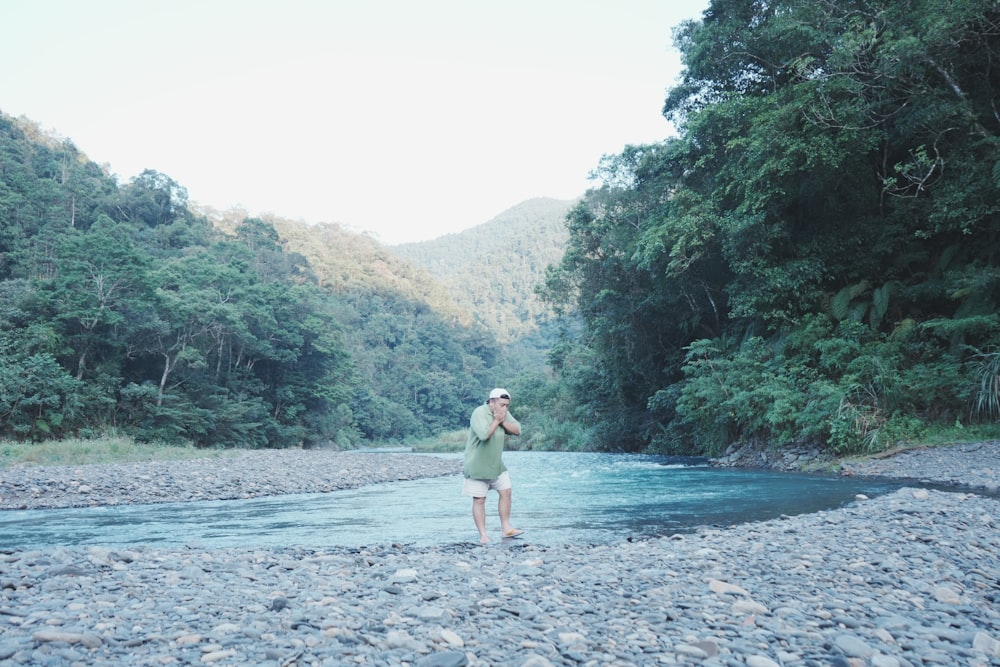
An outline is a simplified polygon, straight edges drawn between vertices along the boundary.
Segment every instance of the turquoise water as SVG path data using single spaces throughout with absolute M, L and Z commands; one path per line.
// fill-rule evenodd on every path
M 538 544 L 601 543 L 685 532 L 704 525 L 722 526 L 834 508 L 852 502 L 859 492 L 872 497 L 900 488 L 899 482 L 844 477 L 711 468 L 697 461 L 653 456 L 575 453 L 509 452 L 503 456 L 514 482 L 512 523 L 526 531 L 523 540 Z M 479 541 L 471 519 L 471 500 L 460 495 L 461 476 L 404 481 L 324 494 L 301 494 L 249 500 L 194 502 L 96 508 L 0 512 L 0 545 L 6 548 L 33 548 L 58 545 L 118 545 L 141 544 L 213 547 L 246 546 L 360 546 L 395 543 L 426 546 Z M 500 537 L 494 492 L 488 499 L 487 524 L 494 539 Z

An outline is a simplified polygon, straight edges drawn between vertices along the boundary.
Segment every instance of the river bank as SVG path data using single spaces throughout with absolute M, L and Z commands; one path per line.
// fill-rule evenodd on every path
M 725 467 L 758 468 L 791 471 L 811 471 L 832 470 L 844 475 L 884 477 L 945 485 L 963 486 L 995 493 L 1000 486 L 1000 441 L 981 441 L 939 446 L 920 446 L 896 449 L 867 457 L 837 459 L 813 447 L 790 447 L 774 450 L 747 445 L 733 445 L 721 456 L 712 461 L 714 465 Z
M 529 537 L 481 546 L 471 542 L 431 548 L 384 545 L 344 548 L 134 548 L 82 547 L 0 551 L 0 664 L 7 665 L 454 665 L 640 665 L 902 667 L 910 665 L 1000 666 L 1000 501 L 985 495 L 909 488 L 870 500 L 862 498 L 841 509 L 649 540 L 606 545 L 534 546 Z M 996 443 L 847 465 L 845 473 L 946 480 L 954 476 L 958 459 L 975 487 L 995 484 Z M 125 498 L 149 485 L 152 498 L 216 481 L 218 488 L 282 485 L 278 460 L 252 456 L 210 479 L 200 466 L 144 470 Z M 336 456 L 320 459 L 306 455 L 287 464 L 316 471 L 310 484 L 350 484 L 355 468 L 372 460 Z M 105 473 L 86 468 L 59 478 L 49 469 L 33 481 L 38 486 L 50 478 L 66 499 L 75 486 L 91 485 L 91 493 L 104 494 Z M 376 475 L 380 481 L 416 473 L 412 455 L 401 454 Z M 0 472 L 5 497 L 14 488 L 7 470 Z M 12 473 L 20 485 L 27 468 Z
M 0 467 L 0 510 L 68 508 L 208 500 L 230 500 L 304 493 L 323 493 L 379 483 L 460 474 L 461 461 L 432 455 L 385 452 L 319 450 L 244 450 L 229 457 L 123 463 L 49 466 L 27 465 Z M 875 457 L 839 461 L 827 460 L 813 450 L 791 450 L 774 457 L 753 448 L 735 449 L 711 463 L 722 466 L 787 470 L 829 468 L 845 475 L 884 477 L 959 486 L 996 493 L 1000 486 L 1000 442 L 992 441 L 909 449 Z
M 381 483 L 457 474 L 461 472 L 461 462 L 432 456 L 399 453 L 288 449 L 284 450 L 244 450 L 231 457 L 182 460 L 60 466 L 14 466 L 0 469 L 0 510 L 23 509 L 46 509 L 210 500 L 231 500 L 304 493 L 323 493 Z

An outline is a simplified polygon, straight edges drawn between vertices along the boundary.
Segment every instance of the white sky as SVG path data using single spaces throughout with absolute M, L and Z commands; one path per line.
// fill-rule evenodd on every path
M 123 184 L 147 167 L 162 172 L 186 188 L 192 201 L 222 210 L 233 207 L 311 222 L 329 221 L 374 234 L 388 244 L 433 238 L 479 225 L 511 206 L 537 196 L 573 199 L 595 183 L 586 179 L 603 155 L 619 153 L 627 144 L 652 143 L 666 138 L 672 131 L 660 112 L 667 89 L 676 83 L 681 64 L 672 44 L 672 28 L 684 19 L 699 19 L 707 0 L 211 0 L 0 0 L 0 112 L 33 120 L 45 129 L 72 140 L 91 160 L 107 165 Z

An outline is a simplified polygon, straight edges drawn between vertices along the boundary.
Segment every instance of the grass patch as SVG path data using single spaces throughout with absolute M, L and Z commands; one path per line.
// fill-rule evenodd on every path
M 930 429 L 925 436 L 921 438 L 919 443 L 907 443 L 911 446 L 938 446 L 964 443 L 1000 440 L 1000 424 L 984 424 L 964 426 L 957 424 L 946 428 L 938 427 Z
M 109 436 L 89 439 L 72 439 L 48 441 L 37 443 L 25 443 L 0 441 L 0 468 L 23 465 L 36 465 L 40 466 L 98 464 L 168 460 L 186 460 L 202 458 L 222 458 L 234 456 L 239 452 L 229 449 L 199 449 L 192 446 L 181 446 L 138 443 L 128 437 Z
M 443 433 L 414 443 L 412 445 L 412 452 L 429 453 L 450 453 L 463 452 L 465 447 L 468 431 L 468 429 L 461 429 Z
M 841 462 L 854 462 L 874 458 L 882 458 L 900 453 L 907 450 L 942 447 L 964 444 L 996 441 L 1000 440 L 1000 424 L 985 424 L 965 426 L 960 424 L 947 427 L 936 426 L 927 430 L 918 440 L 897 442 L 891 447 L 877 452 L 844 456 L 832 465 L 831 470 L 839 469 Z

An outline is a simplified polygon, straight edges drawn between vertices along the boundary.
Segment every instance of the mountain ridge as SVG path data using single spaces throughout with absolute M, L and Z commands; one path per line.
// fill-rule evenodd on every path
M 509 208 L 483 223 L 462 232 L 448 234 L 429 241 L 413 242 L 388 246 L 389 251 L 426 271 L 444 285 L 460 308 L 472 314 L 474 320 L 496 334 L 499 341 L 506 343 L 536 332 L 540 323 L 552 314 L 534 291 L 544 281 L 546 268 L 561 261 L 569 235 L 564 219 L 577 201 L 540 197 L 527 200 Z
M 388 288 L 409 299 L 423 302 L 449 321 L 468 327 L 480 326 L 494 334 L 499 342 L 507 343 L 536 333 L 541 323 L 553 314 L 537 295 L 534 289 L 544 281 L 547 266 L 560 262 L 569 235 L 564 218 L 577 201 L 538 197 L 516 204 L 480 224 L 460 232 L 452 232 L 430 240 L 389 245 L 368 234 L 334 223 L 308 223 L 270 214 L 259 217 L 273 226 L 289 250 L 305 256 L 320 284 L 335 290 Z M 244 211 L 235 210 L 215 219 L 217 226 L 230 227 L 247 215 Z

